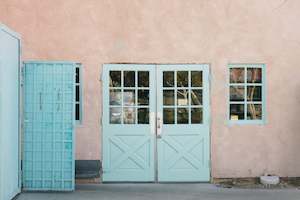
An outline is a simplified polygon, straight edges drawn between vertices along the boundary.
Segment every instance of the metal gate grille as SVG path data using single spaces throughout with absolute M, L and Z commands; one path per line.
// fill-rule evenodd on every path
M 25 128 L 23 140 L 24 147 L 23 156 L 23 190 L 47 190 L 68 191 L 74 189 L 74 179 L 75 175 L 74 164 L 74 112 L 75 64 L 67 62 L 26 62 L 24 70 L 25 82 L 24 100 L 25 110 Z

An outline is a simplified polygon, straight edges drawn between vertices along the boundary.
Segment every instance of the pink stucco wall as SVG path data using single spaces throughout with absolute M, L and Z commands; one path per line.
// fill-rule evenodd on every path
M 86 160 L 101 159 L 101 134 L 100 130 L 101 104 L 101 83 L 99 79 L 102 64 L 116 62 L 145 63 L 210 63 L 212 72 L 211 91 L 212 118 L 211 131 L 212 177 L 247 177 L 256 176 L 266 173 L 273 173 L 283 176 L 300 176 L 300 81 L 299 77 L 300 71 L 299 63 L 300 59 L 300 0 L 216 0 L 212 1 L 204 0 L 98 0 L 49 0 L 45 1 L 23 0 L 0 0 L 0 21 L 21 34 L 23 39 L 23 60 L 71 60 L 84 63 L 84 122 L 77 130 L 77 147 L 76 158 Z M 227 121 L 227 91 L 226 84 L 228 63 L 267 63 L 267 125 L 242 125 L 228 126 Z

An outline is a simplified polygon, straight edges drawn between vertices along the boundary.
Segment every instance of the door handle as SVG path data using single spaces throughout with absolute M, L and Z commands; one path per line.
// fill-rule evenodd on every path
M 155 119 L 155 112 L 150 112 L 150 127 L 151 131 L 150 129 L 151 133 L 151 134 L 155 135 L 155 130 L 156 132 L 155 127 L 156 126 Z
M 161 138 L 162 136 L 162 113 L 158 112 L 157 115 L 157 125 L 156 123 L 157 129 L 157 138 Z
M 39 109 L 42 110 L 42 92 L 40 92 L 39 95 Z

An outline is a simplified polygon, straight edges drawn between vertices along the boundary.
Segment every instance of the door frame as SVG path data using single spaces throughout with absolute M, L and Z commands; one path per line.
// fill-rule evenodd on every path
M 208 151 L 209 163 L 209 179 L 208 183 L 212 181 L 212 141 L 211 124 L 212 120 L 211 119 L 212 115 L 211 110 L 211 75 L 212 77 L 211 68 L 211 63 L 154 63 L 148 62 L 150 63 L 128 62 L 112 62 L 110 63 L 103 63 L 101 64 L 99 80 L 101 83 L 101 87 L 100 91 L 101 97 L 101 102 L 100 106 L 101 110 L 100 119 L 100 132 L 101 146 L 100 153 L 101 157 L 100 159 L 102 167 L 101 174 L 101 181 L 103 182 L 102 176 L 103 174 L 103 155 L 104 149 L 103 130 L 103 121 L 104 113 L 103 96 L 104 92 L 103 91 L 105 87 L 103 82 L 105 73 L 103 73 L 104 69 L 105 66 L 112 65 L 155 65 L 156 69 L 155 70 L 157 76 L 157 67 L 161 65 L 161 66 L 166 65 L 206 65 L 208 69 L 207 68 L 208 74 L 208 112 L 209 116 L 208 117 L 208 135 L 209 133 L 208 140 Z M 158 180 L 158 168 L 157 143 L 157 139 L 155 139 L 154 144 L 154 151 L 155 179 L 153 183 L 160 183 Z M 156 88 L 155 92 L 157 92 L 158 91 L 157 84 L 155 81 L 155 88 Z M 199 183 L 205 183 L 205 181 L 199 181 Z M 155 97 L 156 101 L 156 105 L 157 103 L 157 96 Z M 155 114 L 155 118 L 157 117 L 157 111 Z M 156 119 L 154 123 L 156 124 Z M 156 125 L 155 126 L 155 130 L 156 129 Z M 181 182 L 179 183 L 183 183 L 185 182 Z M 177 182 L 172 182 L 175 183 Z M 198 182 L 193 182 L 196 183 Z

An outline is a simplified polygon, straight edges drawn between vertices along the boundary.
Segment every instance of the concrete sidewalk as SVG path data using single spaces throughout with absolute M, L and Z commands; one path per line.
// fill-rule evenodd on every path
M 152 200 L 156 199 L 163 200 L 300 200 L 300 190 L 296 189 L 231 189 L 219 188 L 211 184 L 102 184 L 98 185 L 78 185 L 75 192 L 61 193 L 22 193 L 16 200 Z

